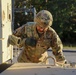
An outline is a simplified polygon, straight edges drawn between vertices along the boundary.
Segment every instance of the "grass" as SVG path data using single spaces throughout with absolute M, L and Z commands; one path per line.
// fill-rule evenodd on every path
M 76 44 L 63 44 L 63 49 L 69 49 L 76 50 Z

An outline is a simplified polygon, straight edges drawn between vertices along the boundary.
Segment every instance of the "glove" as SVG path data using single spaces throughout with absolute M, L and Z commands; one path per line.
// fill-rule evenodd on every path
M 33 47 L 36 46 L 37 40 L 34 38 L 28 38 L 25 40 L 25 44 Z
M 11 43 L 11 45 L 18 45 L 20 41 L 20 38 L 13 35 L 9 35 L 8 40 L 8 47 Z

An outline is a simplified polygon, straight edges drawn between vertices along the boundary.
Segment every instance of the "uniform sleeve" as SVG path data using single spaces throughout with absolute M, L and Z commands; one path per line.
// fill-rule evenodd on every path
M 16 37 L 20 37 L 24 34 L 25 30 L 25 25 L 22 26 L 16 29 L 13 33 L 13 35 L 18 36 Z
M 60 55 L 64 55 L 62 53 L 63 45 L 59 37 L 53 28 L 51 32 L 52 32 L 51 44 L 52 50 L 54 55 L 56 56 L 60 54 Z

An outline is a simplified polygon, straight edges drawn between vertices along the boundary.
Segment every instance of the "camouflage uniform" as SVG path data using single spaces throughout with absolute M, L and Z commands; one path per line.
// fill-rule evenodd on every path
M 18 58 L 18 62 L 30 62 L 37 63 L 41 61 L 39 59 L 43 56 L 41 55 L 51 47 L 52 49 L 53 54 L 55 55 L 56 61 L 60 61 L 65 60 L 64 56 L 63 55 L 63 51 L 62 53 L 63 46 L 61 41 L 59 37 L 55 31 L 54 29 L 49 26 L 48 27 L 47 31 L 40 35 L 39 34 L 37 31 L 36 26 L 36 22 L 29 22 L 27 23 L 21 27 L 15 30 L 16 31 L 12 34 L 15 34 L 10 36 L 14 36 L 14 35 L 21 38 L 22 39 L 17 38 L 22 42 L 19 42 L 19 44 L 15 43 L 14 45 L 17 45 L 19 47 L 23 47 L 23 49 Z M 19 40 L 15 41 L 18 42 L 18 41 Z

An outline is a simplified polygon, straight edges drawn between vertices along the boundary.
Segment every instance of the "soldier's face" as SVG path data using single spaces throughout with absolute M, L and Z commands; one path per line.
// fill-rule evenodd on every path
M 48 28 L 40 27 L 42 26 L 37 26 L 37 31 L 41 34 L 45 32 Z

